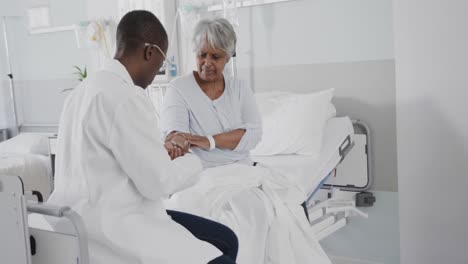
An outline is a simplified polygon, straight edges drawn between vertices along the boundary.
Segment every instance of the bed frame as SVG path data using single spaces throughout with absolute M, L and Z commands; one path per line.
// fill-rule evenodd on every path
M 359 120 L 352 120 L 354 129 L 356 134 L 362 134 L 366 136 L 365 150 L 366 154 L 367 172 L 367 184 L 363 187 L 357 187 L 352 183 L 344 185 L 336 185 L 326 184 L 327 181 L 353 148 L 356 144 L 352 140 L 351 136 L 347 137 L 340 146 L 338 150 L 341 157 L 340 162 L 336 165 L 335 169 L 328 174 L 322 181 L 317 189 L 312 192 L 304 203 L 303 207 L 313 230 L 318 240 L 322 240 L 346 226 L 349 216 L 357 216 L 368 219 L 368 215 L 357 208 L 356 203 L 356 196 L 358 192 L 364 192 L 370 188 L 372 181 L 370 137 L 370 130 L 366 124 Z M 315 200 L 318 192 L 323 192 L 327 189 L 325 198 Z M 372 205 L 375 200 L 371 194 L 369 204 Z

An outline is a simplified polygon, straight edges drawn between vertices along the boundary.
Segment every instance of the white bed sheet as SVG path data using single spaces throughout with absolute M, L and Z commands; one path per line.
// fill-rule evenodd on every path
M 48 156 L 32 154 L 16 153 L 0 153 L 0 174 L 7 175 L 12 175 L 19 176 L 23 182 L 25 191 L 37 190 L 43 195 L 44 201 L 46 201 L 51 191 L 51 178 L 52 176 L 50 159 Z
M 352 123 L 348 117 L 330 119 L 324 129 L 323 145 L 320 156 L 283 155 L 262 157 L 254 156 L 252 160 L 260 162 L 263 166 L 252 167 L 236 163 L 207 169 L 203 171 L 197 184 L 174 195 L 166 203 L 167 208 L 186 212 L 212 219 L 228 226 L 238 235 L 240 245 L 238 259 L 238 263 L 330 263 L 317 241 L 304 215 L 303 210 L 300 204 L 306 197 L 339 162 L 341 158 L 337 150 L 348 135 L 353 133 Z
M 261 165 L 269 167 L 289 177 L 301 187 L 305 193 L 309 194 L 315 190 L 320 183 L 336 166 L 340 161 L 339 148 L 348 135 L 354 134 L 352 123 L 349 117 L 335 117 L 328 120 L 324 131 L 323 140 L 323 144 L 320 156 L 316 157 L 312 156 L 292 155 L 258 156 L 252 156 L 252 160 L 260 163 Z

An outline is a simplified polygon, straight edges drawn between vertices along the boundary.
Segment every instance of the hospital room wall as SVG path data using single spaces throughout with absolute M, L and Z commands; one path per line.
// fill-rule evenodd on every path
M 468 1 L 420 0 L 394 0 L 397 124 L 400 225 L 401 264 L 444 263 L 468 263 L 468 229 L 465 222 L 468 217 L 468 197 L 466 189 L 468 185 L 468 123 L 467 119 L 468 77 L 467 71 L 468 67 L 468 5 Z
M 392 24 L 392 7 L 391 0 L 359 0 L 355 1 L 337 0 L 300 0 L 283 3 L 239 9 L 239 39 L 237 63 L 241 77 L 249 80 L 255 91 L 276 90 L 286 90 L 302 92 L 332 88 L 336 89 L 334 102 L 340 115 L 346 115 L 362 120 L 369 125 L 372 133 L 372 140 L 374 177 L 373 190 L 396 192 L 398 188 L 397 179 L 395 96 L 395 83 Z
M 30 127 L 25 127 L 24 130 L 45 131 L 53 132 L 57 130 L 57 124 L 64 99 L 68 93 L 61 91 L 73 87 L 78 83 L 73 75 L 73 65 L 82 66 L 86 64 L 90 55 L 87 50 L 77 48 L 74 31 L 66 31 L 43 34 L 30 34 L 28 28 L 28 20 L 24 17 L 11 17 L 7 19 L 8 36 L 12 68 L 15 79 L 15 87 L 19 119 L 21 123 L 35 125 Z M 28 1 L 28 6 L 46 5 L 50 7 L 51 26 L 67 26 L 86 19 L 86 5 L 80 1 L 66 0 L 54 0 L 42 1 Z M 3 42 L 3 35 L 0 35 L 0 54 L 1 62 L 0 106 L 2 110 L 0 117 L 0 126 L 9 127 L 13 126 L 9 88 L 6 76 L 6 60 Z

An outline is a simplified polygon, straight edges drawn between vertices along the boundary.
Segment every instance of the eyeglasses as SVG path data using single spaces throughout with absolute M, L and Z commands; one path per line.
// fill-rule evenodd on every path
M 170 68 L 171 63 L 167 58 L 167 57 L 162 50 L 158 45 L 149 43 L 145 43 L 145 47 L 155 47 L 162 55 L 164 59 L 163 63 L 159 70 L 161 72 L 165 71 L 169 66 Z

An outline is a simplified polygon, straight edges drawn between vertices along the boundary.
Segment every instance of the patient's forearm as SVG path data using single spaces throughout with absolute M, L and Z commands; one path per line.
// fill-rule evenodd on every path
M 237 129 L 232 131 L 213 135 L 213 138 L 215 142 L 215 147 L 219 148 L 226 149 L 234 150 L 237 146 L 241 140 L 245 133 L 245 129 Z M 190 143 L 192 147 L 197 147 L 202 148 L 207 150 L 210 149 L 210 143 L 207 137 L 203 136 L 193 135 L 185 133 L 176 132 L 172 132 L 167 136 L 166 140 L 171 140 L 172 136 L 179 134 L 183 135 Z
M 224 133 L 213 135 L 214 140 L 215 139 L 217 149 L 218 148 L 230 149 L 232 150 L 236 148 L 245 133 L 245 129 L 237 129 L 232 131 Z

